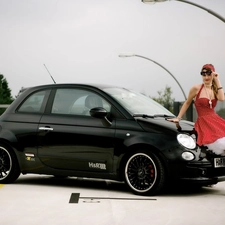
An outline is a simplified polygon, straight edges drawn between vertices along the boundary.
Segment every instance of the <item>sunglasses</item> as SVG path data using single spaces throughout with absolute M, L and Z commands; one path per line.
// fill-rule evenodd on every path
M 210 76 L 212 72 L 213 71 L 207 70 L 209 71 L 203 71 L 200 73 L 202 76 L 206 76 L 206 75 Z

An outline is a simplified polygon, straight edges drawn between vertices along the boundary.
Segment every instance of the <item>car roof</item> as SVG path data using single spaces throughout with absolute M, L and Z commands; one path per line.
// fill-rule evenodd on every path
M 105 84 L 101 84 L 85 83 L 58 83 L 56 84 L 48 84 L 35 86 L 24 88 L 23 88 L 22 92 L 29 89 L 29 90 L 34 89 L 50 88 L 65 87 L 89 87 L 101 89 L 105 88 L 120 87 L 118 86 Z

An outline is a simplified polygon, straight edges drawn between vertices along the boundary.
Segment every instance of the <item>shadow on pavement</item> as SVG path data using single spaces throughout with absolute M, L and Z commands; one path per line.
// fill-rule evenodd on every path
M 211 187 L 203 186 L 189 185 L 185 185 L 175 184 L 177 185 L 173 185 L 164 189 L 160 195 L 161 196 L 178 196 L 176 197 L 183 196 L 198 196 L 202 195 L 213 194 L 219 191 L 216 189 L 216 185 Z
M 20 178 L 12 184 L 20 185 L 36 185 L 34 186 L 40 185 L 40 186 L 44 185 L 57 187 L 56 186 L 67 188 L 72 188 L 70 187 L 79 188 L 91 189 L 108 190 L 113 190 L 127 192 L 129 193 L 129 191 L 124 183 L 120 182 L 99 179 L 79 178 L 72 177 L 68 177 L 62 178 L 64 177 L 45 176 L 41 176 L 43 175 L 31 177 L 31 176 L 28 177 L 27 178 L 25 174 L 24 176 L 20 176 Z
M 69 188 L 73 187 L 76 188 L 81 188 L 93 190 L 93 189 L 97 190 L 121 192 L 129 194 L 132 194 L 123 182 L 119 182 L 108 180 L 96 179 L 82 178 L 66 177 L 66 178 L 50 176 L 45 175 L 31 176 L 21 175 L 19 179 L 10 185 L 32 185 L 49 186 Z M 181 185 L 177 184 L 166 188 L 160 193 L 156 196 L 163 196 L 161 197 L 170 196 L 178 196 L 176 197 L 185 196 L 193 196 L 200 195 L 215 194 L 220 191 L 216 187 L 216 185 L 212 187 L 204 187 Z M 149 195 L 145 197 L 150 197 Z

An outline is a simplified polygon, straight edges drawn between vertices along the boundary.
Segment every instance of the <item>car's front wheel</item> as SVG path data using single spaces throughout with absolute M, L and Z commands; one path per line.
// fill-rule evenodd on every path
M 160 160 L 155 154 L 145 151 L 141 151 L 133 154 L 128 158 L 125 164 L 124 177 L 125 175 L 125 181 L 128 186 L 133 193 L 140 195 L 154 195 L 160 191 L 164 187 L 165 183 L 165 170 Z
M 11 183 L 15 181 L 19 176 L 20 175 L 20 171 L 19 167 L 18 162 L 14 153 L 11 148 L 8 147 L 0 144 L 0 183 L 4 184 L 7 183 Z

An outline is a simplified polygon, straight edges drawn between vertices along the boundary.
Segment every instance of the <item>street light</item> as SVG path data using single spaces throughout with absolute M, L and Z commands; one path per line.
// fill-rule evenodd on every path
M 184 91 L 182 87 L 178 81 L 172 73 L 167 69 L 163 66 L 157 62 L 149 58 L 139 55 L 132 53 L 128 53 L 126 54 L 119 54 L 119 57 L 125 58 L 126 57 L 139 57 L 150 61 L 156 64 L 168 72 L 173 78 L 179 86 L 184 96 L 185 100 L 187 99 L 187 98 Z
M 182 2 L 195 6 L 204 10 L 216 17 L 225 23 L 225 18 L 224 18 L 220 15 L 210 9 L 208 9 L 200 5 L 189 1 L 183 0 L 175 0 L 181 2 Z M 164 2 L 169 0 L 142 0 L 143 3 L 149 4 L 153 4 L 159 2 Z

